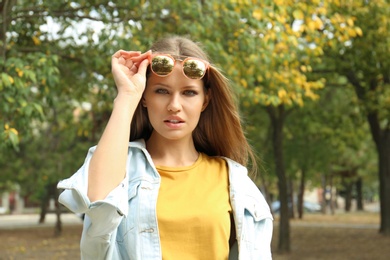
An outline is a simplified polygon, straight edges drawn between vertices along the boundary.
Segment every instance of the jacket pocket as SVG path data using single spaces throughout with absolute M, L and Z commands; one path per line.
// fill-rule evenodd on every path
M 266 219 L 272 219 L 272 216 L 269 211 L 268 205 L 263 205 L 260 201 L 253 197 L 247 196 L 247 197 L 244 203 L 244 213 L 243 234 L 243 238 L 242 238 L 245 242 L 246 246 L 250 251 L 254 250 L 258 250 L 263 247 L 262 244 L 264 244 L 267 239 L 264 238 L 268 236 L 268 233 L 266 225 Z
M 253 197 L 247 196 L 244 203 L 245 213 L 246 217 L 248 215 L 252 218 L 254 222 L 260 221 L 266 218 L 271 217 L 270 211 L 268 205 L 269 204 L 265 205 L 260 201 Z

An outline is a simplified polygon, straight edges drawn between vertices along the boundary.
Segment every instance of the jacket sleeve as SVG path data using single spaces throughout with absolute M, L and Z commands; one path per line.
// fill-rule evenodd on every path
M 84 163 L 80 169 L 73 175 L 69 178 L 63 180 L 58 183 L 57 188 L 64 189 L 59 198 L 59 202 L 75 213 L 85 214 L 85 217 L 81 242 L 81 253 L 83 259 L 113 259 L 116 253 L 115 240 L 116 230 L 123 218 L 128 212 L 128 178 L 127 173 L 123 181 L 114 189 L 109 193 L 105 199 L 91 203 L 87 195 L 88 183 L 88 171 L 90 160 L 95 149 L 93 146 L 89 151 Z
M 243 260 L 250 259 L 267 260 L 272 259 L 271 248 L 271 244 L 273 229 L 273 218 L 269 206 L 261 192 L 252 180 L 247 176 L 247 169 L 243 166 L 233 161 L 228 160 L 230 171 L 230 190 L 231 202 L 235 219 L 236 230 L 238 246 L 236 256 L 232 254 L 230 259 L 236 259 Z
M 248 192 L 243 200 L 244 212 L 243 233 L 241 239 L 241 246 L 240 259 L 272 259 L 271 248 L 271 243 L 273 231 L 273 218 L 268 205 L 260 191 L 257 188 L 248 178 L 247 181 L 247 191 L 253 190 L 252 192 Z

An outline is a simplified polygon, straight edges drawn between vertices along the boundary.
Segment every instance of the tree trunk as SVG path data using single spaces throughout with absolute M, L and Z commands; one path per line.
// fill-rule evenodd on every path
M 378 174 L 379 178 L 380 210 L 380 214 L 381 218 L 380 223 L 380 232 L 386 236 L 390 237 L 390 124 L 388 121 L 382 129 L 381 126 L 381 121 L 379 117 L 379 112 L 377 107 L 366 106 L 366 110 L 368 111 L 367 118 L 369 124 L 372 137 L 375 143 L 378 155 Z M 378 81 L 375 77 L 368 81 L 368 86 L 364 87 L 360 82 L 358 77 L 353 71 L 349 71 L 345 74 L 349 81 L 354 87 L 356 93 L 359 99 L 367 103 L 368 95 L 378 90 Z M 372 101 L 368 103 L 372 104 Z
M 390 237 L 390 128 L 383 132 L 380 144 L 378 149 L 379 153 L 379 168 L 380 190 L 380 203 L 381 213 L 380 232 L 386 236 Z
M 0 42 L 2 43 L 0 46 L 0 59 L 4 61 L 6 61 L 7 57 L 7 51 L 9 47 L 7 44 L 8 44 L 7 36 L 8 28 L 10 24 L 12 21 L 12 10 L 17 3 L 17 1 L 15 0 L 6 0 L 4 1 L 0 1 L 0 11 L 2 18 L 2 22 L 0 28 Z M 1 67 L 0 71 L 4 71 L 4 67 L 6 63 L 4 62 Z
M 334 192 L 335 187 L 333 185 L 333 175 L 330 175 L 329 178 L 330 194 L 330 210 L 332 215 L 336 214 L 335 213 L 335 206 L 337 206 L 337 196 L 336 192 Z
M 291 178 L 287 178 L 288 188 L 288 201 L 289 217 L 290 219 L 294 219 L 295 218 L 295 214 L 294 210 L 295 208 L 294 193 L 293 180 L 292 182 Z
M 378 166 L 379 184 L 380 206 L 380 214 L 381 218 L 380 223 L 380 233 L 390 237 L 390 127 L 388 122 L 388 124 L 383 131 L 380 127 L 380 122 L 378 117 L 378 113 L 376 111 L 368 114 L 367 116 L 370 127 L 371 133 L 375 143 L 377 149 L 378 155 Z
M 326 198 L 326 194 L 327 179 L 325 174 L 322 174 L 321 177 L 321 185 L 322 189 L 321 200 L 321 209 L 323 215 L 324 213 L 324 216 L 327 212 Z
M 349 179 L 343 181 L 344 183 L 345 199 L 345 210 L 346 212 L 350 212 L 351 211 L 352 201 L 352 189 L 353 185 Z
M 363 185 L 363 181 L 361 177 L 358 177 L 358 179 L 355 184 L 356 186 L 356 190 L 357 198 L 356 196 L 357 205 L 357 209 L 358 211 L 362 211 L 364 210 L 363 199 L 363 193 L 362 189 Z
M 284 107 L 285 106 L 281 105 L 277 107 L 268 106 L 267 109 L 268 114 L 271 120 L 273 135 L 272 133 L 273 150 L 275 165 L 275 169 L 278 179 L 278 185 L 280 205 L 279 235 L 278 250 L 281 253 L 288 253 L 290 250 L 290 232 L 289 217 L 288 202 L 287 181 L 284 164 L 283 151 L 283 127 L 286 114 Z
M 55 230 L 54 232 L 55 236 L 60 236 L 62 232 L 61 212 L 61 208 L 59 203 L 58 201 L 59 193 L 58 189 L 56 189 L 54 190 L 55 194 L 55 205 L 57 221 L 56 220 Z
M 262 182 L 261 189 L 260 189 L 262 192 L 268 204 L 271 205 L 272 201 L 271 195 L 268 189 L 268 185 L 269 186 L 266 180 L 265 179 L 263 174 L 260 174 L 260 178 Z
M 302 219 L 303 217 L 304 208 L 303 206 L 304 198 L 306 175 L 306 171 L 303 167 L 301 170 L 301 175 L 299 188 L 298 199 L 298 215 L 299 219 Z
M 41 208 L 39 222 L 41 224 L 45 222 L 45 217 L 47 213 L 47 210 L 50 198 L 48 187 L 46 186 L 44 190 L 45 194 L 44 194 L 42 199 L 41 202 Z

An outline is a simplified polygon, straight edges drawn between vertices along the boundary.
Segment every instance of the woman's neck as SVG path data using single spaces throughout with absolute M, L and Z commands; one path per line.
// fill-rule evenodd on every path
M 195 163 L 199 156 L 199 154 L 196 150 L 192 138 L 183 140 L 168 140 L 153 134 L 146 142 L 146 147 L 148 151 L 152 158 L 155 165 L 163 166 L 176 167 L 189 166 Z

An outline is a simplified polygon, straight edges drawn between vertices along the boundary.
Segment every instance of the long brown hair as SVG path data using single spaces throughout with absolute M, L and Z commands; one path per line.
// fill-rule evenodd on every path
M 256 161 L 254 153 L 245 136 L 242 127 L 240 118 L 234 97 L 234 93 L 228 80 L 215 66 L 211 65 L 203 79 L 206 91 L 209 91 L 210 99 L 209 103 L 205 110 L 201 114 L 198 125 L 193 132 L 193 139 L 197 151 L 202 152 L 210 156 L 224 156 L 234 160 L 239 163 L 247 166 L 250 159 L 252 173 L 256 171 Z M 208 57 L 199 44 L 185 37 L 177 36 L 171 36 L 157 41 L 151 48 L 152 52 L 160 52 L 173 55 L 199 58 L 210 62 Z M 146 109 L 140 104 L 139 104 L 134 115 L 131 125 L 130 141 L 142 138 L 146 140 L 150 137 L 153 129 L 149 121 Z

